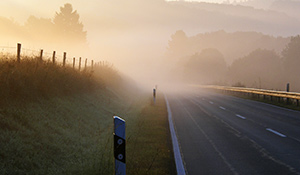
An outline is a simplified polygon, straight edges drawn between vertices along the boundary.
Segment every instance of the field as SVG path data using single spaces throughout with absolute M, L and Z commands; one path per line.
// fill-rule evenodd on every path
M 113 116 L 118 115 L 126 120 L 127 142 L 127 173 L 132 174 L 174 174 L 175 170 L 173 160 L 167 121 L 164 99 L 160 98 L 154 107 L 151 102 L 151 93 L 147 94 L 140 90 L 127 78 L 123 76 L 109 64 L 102 65 L 92 71 L 88 70 L 80 72 L 69 67 L 62 67 L 46 61 L 38 65 L 34 58 L 29 58 L 18 63 L 8 59 L 1 59 L 0 84 L 1 93 L 0 120 L 0 174 L 112 174 L 114 169 L 113 162 Z

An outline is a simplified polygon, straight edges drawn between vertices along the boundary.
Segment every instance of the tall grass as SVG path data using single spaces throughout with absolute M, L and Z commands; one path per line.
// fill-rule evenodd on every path
M 111 64 L 104 64 L 96 66 L 93 71 L 89 68 L 79 71 L 70 67 L 63 67 L 48 61 L 39 62 L 37 57 L 23 57 L 20 63 L 17 64 L 15 56 L 1 55 L 0 61 L 0 174 L 100 174 L 111 174 L 113 170 L 112 127 L 112 115 L 125 115 L 128 109 L 131 104 L 131 100 L 118 97 L 119 91 L 112 85 L 121 85 L 122 81 L 117 70 L 113 68 Z
M 100 82 L 96 82 L 93 78 L 91 71 L 84 71 L 80 72 L 76 70 L 69 67 L 63 67 L 48 61 L 39 62 L 37 58 L 33 57 L 24 57 L 19 64 L 15 60 L 17 59 L 13 56 L 8 56 L 2 55 L 0 59 L 0 94 L 1 102 L 5 99 L 29 100 L 44 97 L 48 98 L 49 97 L 71 95 L 77 93 L 85 92 L 94 90 L 97 86 L 98 87 L 104 86 Z

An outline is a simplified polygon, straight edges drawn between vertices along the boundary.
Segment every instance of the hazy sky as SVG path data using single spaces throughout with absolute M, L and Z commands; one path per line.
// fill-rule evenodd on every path
M 93 0 L 89 0 L 90 3 L 83 3 L 82 1 L 78 0 L 53 0 L 49 1 L 43 0 L 25 0 L 27 1 L 19 0 L 1 0 L 0 3 L 1 8 L 0 15 L 1 16 L 7 17 L 9 18 L 13 18 L 18 22 L 22 23 L 27 20 L 27 18 L 31 15 L 38 16 L 36 17 L 52 18 L 57 10 L 58 11 L 59 11 L 59 7 L 66 3 L 71 3 L 74 7 L 75 9 L 79 9 L 78 7 L 80 7 L 80 11 L 84 11 L 88 12 L 88 8 L 89 4 L 93 3 Z
M 185 0 L 188 1 L 193 1 L 204 2 L 217 3 L 221 3 L 225 1 L 223 0 Z M 170 0 L 168 1 L 173 1 L 171 0 Z
M 87 34 L 88 43 L 90 47 L 89 53 L 93 59 L 102 60 L 108 60 L 114 62 L 117 67 L 128 72 L 132 75 L 136 76 L 148 69 L 151 75 L 155 73 L 152 64 L 158 64 L 166 49 L 171 35 L 178 30 L 184 30 L 188 36 L 197 35 L 195 34 L 223 30 L 228 32 L 245 31 L 255 31 L 278 36 L 288 36 L 298 34 L 300 30 L 300 24 L 298 19 L 289 17 L 285 14 L 272 11 L 255 9 L 241 6 L 236 6 L 209 4 L 191 4 L 177 5 L 165 3 L 161 0 L 87 0 L 89 1 L 76 0 L 0 0 L 0 16 L 13 19 L 22 25 L 31 14 L 36 17 L 49 18 L 53 19 L 55 12 L 60 12 L 60 7 L 66 3 L 70 3 L 80 16 L 80 20 L 83 24 Z M 218 3 L 227 2 L 233 2 L 233 0 L 200 0 L 202 1 Z M 254 0 L 250 2 L 257 2 L 259 7 L 264 2 L 271 2 L 274 0 Z M 40 49 L 43 46 L 35 46 Z M 236 2 L 247 2 L 241 0 Z

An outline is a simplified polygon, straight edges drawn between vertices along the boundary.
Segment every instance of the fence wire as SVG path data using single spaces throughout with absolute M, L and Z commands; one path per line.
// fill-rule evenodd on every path
M 16 58 L 17 56 L 17 47 L 1 46 L 0 47 L 0 59 L 9 59 Z M 21 61 L 26 58 L 39 58 L 41 54 L 41 50 L 31 49 L 21 47 L 21 51 L 20 56 Z M 79 59 L 80 57 L 69 57 L 67 53 L 65 64 L 67 66 L 73 67 L 73 59 L 75 58 L 75 67 L 78 68 L 79 66 Z M 52 62 L 53 56 L 53 52 L 44 52 L 43 50 L 42 59 L 42 60 Z M 64 53 L 57 53 L 56 51 L 55 56 L 55 60 L 56 64 L 61 65 L 63 65 L 63 58 Z M 88 58 L 82 57 L 81 58 L 81 69 L 84 69 L 85 67 L 85 60 Z M 92 66 L 92 62 L 91 60 L 87 60 L 87 67 Z

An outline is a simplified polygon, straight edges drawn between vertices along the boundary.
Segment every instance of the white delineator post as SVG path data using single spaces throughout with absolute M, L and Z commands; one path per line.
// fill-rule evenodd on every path
M 117 116 L 114 116 L 114 149 L 115 167 L 115 175 L 125 175 L 126 173 L 126 165 L 125 138 L 125 120 Z

